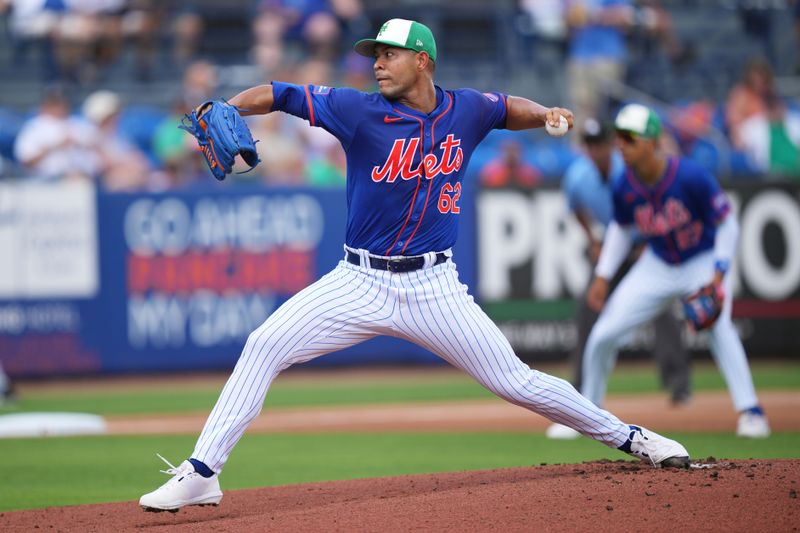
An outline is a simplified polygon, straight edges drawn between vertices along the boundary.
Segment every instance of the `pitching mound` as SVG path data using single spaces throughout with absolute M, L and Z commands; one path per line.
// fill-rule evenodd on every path
M 610 531 L 796 531 L 800 520 L 800 505 L 796 496 L 800 486 L 800 460 L 715 460 L 709 457 L 690 470 L 657 470 L 643 464 L 620 461 L 535 467 L 319 483 L 226 492 L 221 506 L 183 509 L 177 513 L 144 513 L 135 502 L 54 508 L 0 514 L 2 531 L 167 531 L 410 531 Z

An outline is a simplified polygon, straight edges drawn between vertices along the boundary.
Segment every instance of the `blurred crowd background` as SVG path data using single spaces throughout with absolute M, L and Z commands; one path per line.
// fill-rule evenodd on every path
M 656 107 L 668 126 L 663 149 L 695 158 L 725 180 L 800 179 L 800 1 L 782 0 L 317 0 L 197 0 L 0 0 L 0 180 L 94 180 L 108 191 L 158 191 L 191 187 L 234 187 L 238 184 L 344 186 L 345 163 L 342 149 L 331 135 L 282 113 L 249 119 L 263 163 L 218 185 L 208 173 L 192 138 L 176 128 L 183 114 L 206 99 L 228 97 L 249 86 L 276 80 L 374 89 L 371 61 L 350 51 L 354 40 L 373 35 L 384 20 L 394 17 L 414 18 L 432 27 L 439 49 L 437 83 L 446 88 L 465 87 L 504 91 L 549 105 L 569 106 L 575 111 L 579 128 L 588 117 L 607 122 L 624 102 L 637 101 Z M 555 140 L 536 131 L 520 133 L 494 132 L 473 156 L 471 167 L 485 187 L 516 185 L 527 187 L 558 179 L 581 151 L 578 134 Z

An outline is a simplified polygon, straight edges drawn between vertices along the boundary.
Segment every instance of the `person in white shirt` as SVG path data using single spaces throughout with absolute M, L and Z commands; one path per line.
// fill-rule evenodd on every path
M 126 137 L 119 127 L 119 118 L 122 111 L 122 99 L 115 93 L 108 90 L 98 90 L 89 95 L 84 102 L 81 109 L 83 115 L 93 128 L 92 146 L 100 157 L 100 182 L 107 191 L 134 191 L 147 189 L 150 167 L 145 155 Z
M 92 179 L 99 173 L 101 163 L 100 158 L 94 146 L 93 128 L 80 118 L 70 116 L 70 107 L 67 98 L 60 89 L 49 89 L 44 95 L 39 109 L 39 113 L 24 124 L 15 141 L 14 154 L 17 160 L 32 178 L 50 181 L 60 179 L 77 178 Z

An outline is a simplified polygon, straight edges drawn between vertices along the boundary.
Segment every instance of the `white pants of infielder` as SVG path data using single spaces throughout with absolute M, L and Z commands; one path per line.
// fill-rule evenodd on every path
M 613 415 L 601 409 L 578 393 L 568 382 L 531 369 L 518 358 L 500 331 L 468 294 L 467 287 L 459 281 L 455 263 L 449 261 L 433 266 L 435 254 L 427 254 L 426 268 L 406 273 L 396 273 L 358 266 L 342 261 L 329 273 L 288 300 L 251 334 L 235 367 L 205 425 L 192 455 L 217 473 L 221 471 L 232 450 L 250 423 L 260 412 L 269 386 L 279 373 L 290 366 L 357 344 L 379 335 L 393 336 L 414 342 L 468 373 L 482 385 L 503 399 L 526 408 L 614 448 L 626 443 L 630 428 Z M 352 250 L 360 254 L 361 265 L 368 264 L 365 250 Z
M 660 258 L 648 247 L 611 295 L 591 332 L 585 348 L 583 367 L 583 395 L 598 405 L 602 405 L 606 390 L 608 377 L 615 364 L 619 346 L 627 333 L 658 315 L 677 299 L 688 295 L 710 282 L 714 273 L 714 259 L 712 251 L 702 253 L 679 265 L 670 265 Z M 736 411 L 740 411 L 757 406 L 758 402 L 744 349 L 731 319 L 732 309 L 732 278 L 729 274 L 724 280 L 725 299 L 721 315 L 708 333 L 711 353 L 725 380 Z

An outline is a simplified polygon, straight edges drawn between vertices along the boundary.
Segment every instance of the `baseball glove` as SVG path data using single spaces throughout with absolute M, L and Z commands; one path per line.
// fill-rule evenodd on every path
M 204 102 L 190 113 L 185 115 L 179 127 L 195 137 L 209 167 L 216 179 L 222 181 L 232 170 L 236 155 L 239 154 L 251 170 L 260 162 L 251 132 L 235 107 L 221 100 Z
M 686 319 L 690 325 L 695 331 L 699 331 L 711 328 L 721 314 L 724 300 L 724 291 L 720 284 L 710 283 L 683 299 L 682 302 Z

